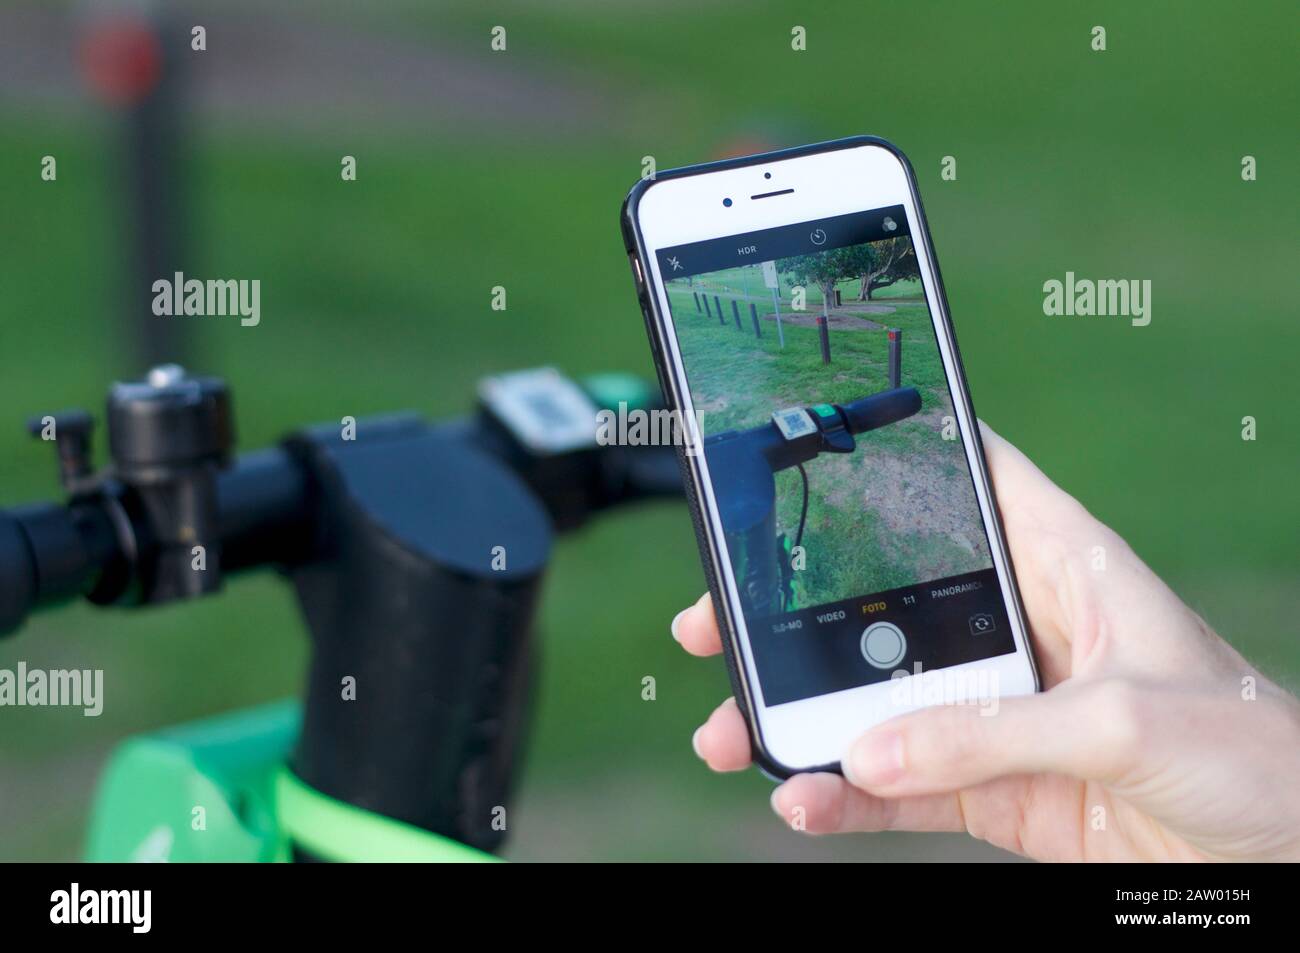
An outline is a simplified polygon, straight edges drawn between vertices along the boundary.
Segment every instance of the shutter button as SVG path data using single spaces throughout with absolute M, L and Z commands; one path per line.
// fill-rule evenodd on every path
M 907 647 L 906 640 L 901 630 L 891 622 L 875 622 L 863 631 L 860 644 L 862 654 L 868 663 L 879 669 L 891 669 L 898 665 L 906 655 Z

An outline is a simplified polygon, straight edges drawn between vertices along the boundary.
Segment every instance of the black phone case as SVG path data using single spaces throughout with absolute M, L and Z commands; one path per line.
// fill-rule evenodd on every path
M 646 191 L 659 181 L 867 145 L 883 147 L 899 159 L 905 170 L 918 221 L 919 231 L 933 268 L 937 292 L 942 304 L 944 329 L 957 366 L 961 387 L 973 422 L 976 416 L 952 322 L 940 269 L 911 163 L 897 147 L 883 138 L 861 135 L 766 153 L 665 170 L 635 183 L 622 204 L 620 222 L 626 252 L 639 263 L 641 279 L 634 268 L 634 278 L 659 381 L 667 407 L 677 413 L 683 406 L 668 370 L 662 335 L 667 333 L 668 324 L 649 288 L 651 272 L 637 216 L 639 201 Z M 743 674 L 740 645 L 730 603 L 721 589 L 720 549 L 714 543 L 708 521 L 703 518 L 700 479 L 681 445 L 677 449 L 688 505 L 720 631 L 727 668 L 733 692 L 749 729 L 755 763 L 769 776 L 780 781 L 799 773 L 818 771 L 842 773 L 838 763 L 794 770 L 770 757 L 750 707 L 749 688 Z M 1013 599 L 1007 611 L 1016 613 L 1022 631 L 1028 635 L 1018 584 L 1003 529 L 1000 511 L 988 477 L 988 467 L 978 426 L 971 427 L 981 469 L 976 478 L 981 480 L 995 516 L 993 531 L 1006 561 Z M 1041 682 L 1029 641 L 1025 646 L 1036 690 L 1041 690 Z

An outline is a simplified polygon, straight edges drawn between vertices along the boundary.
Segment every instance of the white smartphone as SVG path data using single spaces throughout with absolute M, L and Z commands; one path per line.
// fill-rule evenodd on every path
M 893 145 L 872 137 L 854 138 L 664 172 L 636 184 L 623 204 L 623 232 L 664 395 L 677 420 L 685 482 L 737 700 L 749 724 L 756 763 L 774 777 L 838 768 L 841 755 L 861 732 L 896 715 L 931 704 L 962 703 L 995 710 L 999 698 L 1035 692 L 1039 680 L 935 257 L 910 164 Z

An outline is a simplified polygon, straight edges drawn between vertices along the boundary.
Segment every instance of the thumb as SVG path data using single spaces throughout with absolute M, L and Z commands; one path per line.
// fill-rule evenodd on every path
M 955 791 L 1006 775 L 1047 772 L 1106 782 L 1115 780 L 1135 759 L 1140 722 L 1138 715 L 1139 689 L 1127 683 L 1107 681 L 1083 684 L 1062 684 L 1048 693 L 1000 700 L 996 707 L 955 706 L 924 709 L 886 722 L 860 737 L 842 759 L 842 769 L 848 782 L 877 796 L 887 798 Z

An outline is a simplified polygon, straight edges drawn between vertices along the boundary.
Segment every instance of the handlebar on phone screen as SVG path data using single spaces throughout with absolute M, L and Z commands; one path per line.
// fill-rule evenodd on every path
M 906 387 L 882 392 L 838 406 L 849 434 L 861 434 L 900 421 L 918 412 L 921 406 L 921 398 L 916 388 Z
M 773 473 L 809 462 L 823 453 L 849 453 L 855 449 L 854 436 L 898 422 L 917 413 L 921 407 L 921 398 L 916 388 L 904 387 L 878 393 L 844 404 L 822 404 L 776 411 L 768 423 L 742 431 L 728 431 L 705 438 L 705 452 L 724 453 L 759 454 Z
M 0 511 L 0 636 L 19 628 L 29 613 L 81 595 L 98 604 L 140 604 L 149 588 L 146 554 L 156 545 L 150 531 L 150 517 L 137 494 L 110 475 L 84 486 L 66 503 L 39 502 Z M 591 434 L 549 446 L 520 430 L 520 420 L 502 412 L 482 387 L 479 411 L 465 418 L 430 424 L 414 416 L 387 419 L 398 428 L 437 428 L 464 440 L 468 447 L 496 458 L 522 478 L 546 508 L 558 530 L 572 529 L 602 510 L 640 499 L 681 495 L 682 485 L 674 449 L 666 446 L 635 447 L 598 444 Z M 222 573 L 264 566 L 290 566 L 308 554 L 312 536 L 310 474 L 290 448 L 279 446 L 241 454 L 215 475 L 216 523 Z M 622 386 L 637 404 L 652 404 L 654 391 L 638 380 L 620 374 L 584 381 L 588 409 L 618 396 Z M 508 387 L 511 374 L 492 379 Z

